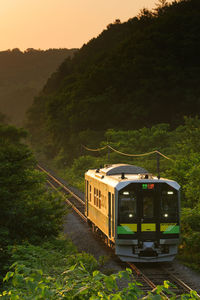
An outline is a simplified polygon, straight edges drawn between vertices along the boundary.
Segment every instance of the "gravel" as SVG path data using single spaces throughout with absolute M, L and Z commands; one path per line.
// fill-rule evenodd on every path
M 200 293 L 200 273 L 197 272 L 180 263 L 179 261 L 175 259 L 171 264 L 173 269 L 176 270 L 177 274 L 179 274 L 182 279 L 191 287 L 198 292 L 199 295 Z
M 69 212 L 65 219 L 64 228 L 64 232 L 67 238 L 70 238 L 73 243 L 77 248 L 79 252 L 80 252 L 84 251 L 93 255 L 97 260 L 102 256 L 106 257 L 107 262 L 104 267 L 105 268 L 114 272 L 117 272 L 122 270 L 122 268 L 118 262 L 117 263 L 117 258 L 113 258 L 113 251 L 106 246 L 96 235 L 94 235 L 91 229 L 88 225 L 87 223 L 82 220 L 81 220 L 79 216 L 73 212 Z

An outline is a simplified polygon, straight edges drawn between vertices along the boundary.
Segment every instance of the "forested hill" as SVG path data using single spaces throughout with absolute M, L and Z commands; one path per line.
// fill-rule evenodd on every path
M 159 123 L 167 122 L 175 126 L 181 123 L 184 115 L 194 116 L 200 114 L 200 0 L 181 0 L 169 4 L 160 0 L 156 10 L 150 11 L 145 9 L 137 16 L 122 24 L 117 20 L 108 26 L 97 38 L 93 39 L 79 50 L 72 59 L 68 58 L 50 78 L 44 88 L 42 93 L 35 99 L 34 104 L 29 112 L 29 120 L 28 125 L 35 143 L 43 140 L 49 157 L 56 155 L 62 150 L 74 152 L 74 145 L 79 145 L 83 142 L 92 145 L 91 141 L 97 141 L 101 139 L 101 133 L 108 128 L 121 129 L 134 129 Z
M 58 67 L 65 59 L 73 54 L 74 50 L 62 49 L 51 49 L 44 51 L 30 48 L 23 52 L 22 52 L 17 48 L 12 50 L 2 51 L 0 53 L 0 111 L 4 113 L 9 117 L 11 122 L 16 124 L 21 125 L 25 115 L 25 112 L 31 105 L 35 96 L 37 95 L 44 85 L 48 78 Z

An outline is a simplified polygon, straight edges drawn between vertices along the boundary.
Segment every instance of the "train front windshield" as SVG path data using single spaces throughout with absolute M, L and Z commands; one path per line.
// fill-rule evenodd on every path
M 165 183 L 145 184 L 133 183 L 130 184 L 119 192 L 118 221 L 120 223 L 132 223 L 142 218 L 147 220 L 154 219 L 159 220 L 162 222 L 174 222 L 178 220 L 178 191 Z
M 120 222 L 131 223 L 131 219 L 132 220 L 137 217 L 137 194 L 133 191 L 128 189 L 124 189 L 126 190 L 120 192 L 119 197 L 119 216 Z
M 173 219 L 171 220 L 176 220 L 178 217 L 178 198 L 177 191 L 173 189 L 170 189 L 166 187 L 164 189 L 163 188 L 161 193 L 160 212 L 160 216 L 162 220 Z

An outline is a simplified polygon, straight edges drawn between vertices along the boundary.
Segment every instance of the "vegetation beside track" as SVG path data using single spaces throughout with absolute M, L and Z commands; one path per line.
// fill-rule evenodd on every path
M 0 294 L 0 298 L 5 299 L 19 300 L 31 299 L 29 300 L 42 299 L 48 300 L 65 299 L 72 299 L 81 300 L 85 299 L 96 300 L 112 300 L 153 299 L 163 299 L 161 293 L 164 292 L 170 296 L 173 300 L 176 295 L 169 291 L 171 284 L 165 281 L 162 286 L 158 286 L 153 292 L 149 292 L 147 298 L 142 291 L 140 284 L 136 282 L 130 269 L 126 269 L 126 271 L 121 271 L 116 274 L 112 274 L 108 276 L 98 271 L 99 263 L 90 255 L 86 253 L 78 253 L 74 246 L 68 241 L 60 237 L 56 239 L 52 239 L 38 246 L 27 243 L 10 247 L 10 254 L 11 252 L 10 262 L 14 262 L 10 268 L 4 279 L 4 289 Z M 198 299 L 194 291 L 187 295 L 182 295 L 182 299 Z M 118 285 L 121 280 L 126 280 L 127 286 L 123 288 L 119 289 Z

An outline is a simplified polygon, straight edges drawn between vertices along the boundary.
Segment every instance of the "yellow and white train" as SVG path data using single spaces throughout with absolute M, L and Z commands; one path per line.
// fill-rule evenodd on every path
M 122 261 L 137 262 L 158 262 L 171 261 L 176 256 L 179 239 L 180 225 L 179 221 L 180 211 L 180 187 L 178 183 L 169 179 L 159 178 L 150 174 L 143 168 L 131 165 L 123 164 L 117 164 L 113 165 L 108 165 L 101 169 L 89 170 L 85 173 L 85 213 L 89 223 L 95 229 L 99 231 L 107 240 L 109 244 L 114 246 L 116 253 Z

